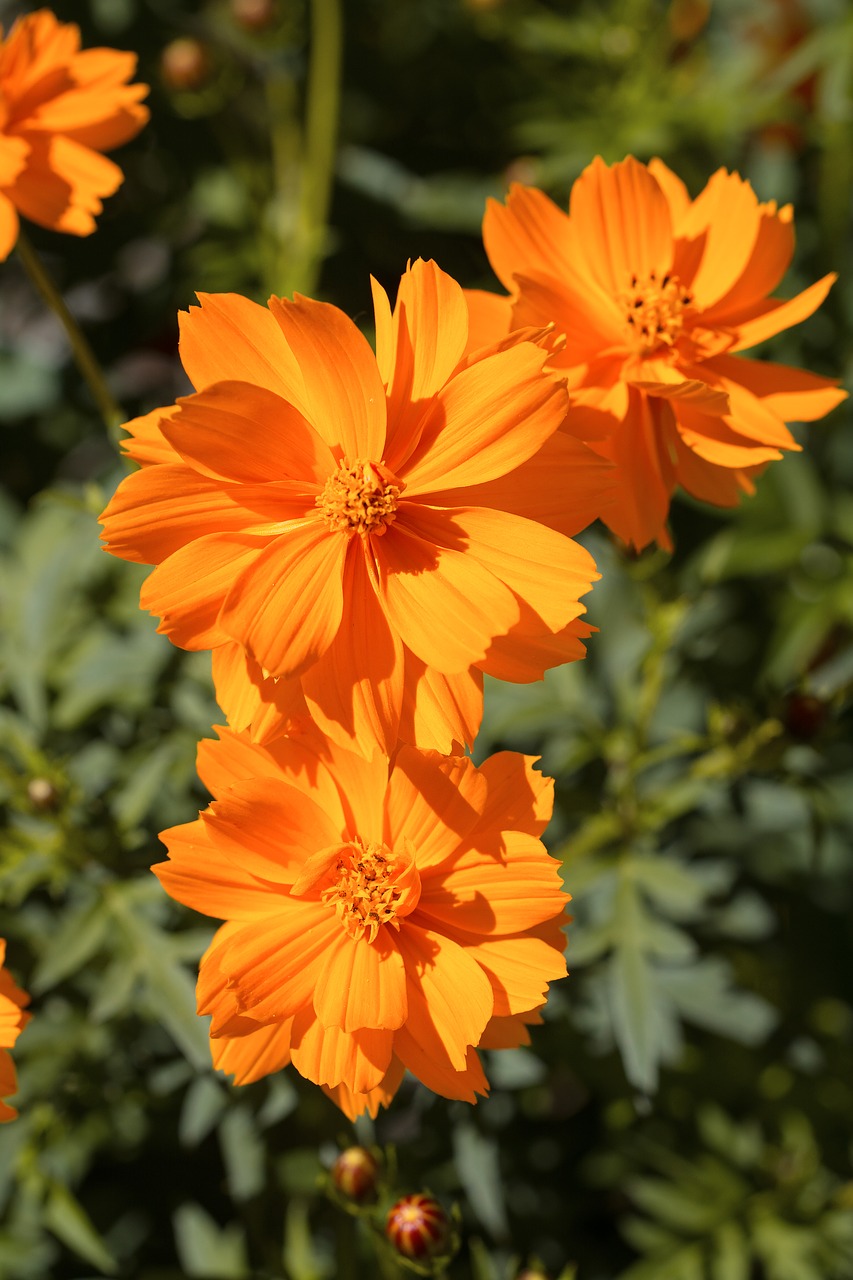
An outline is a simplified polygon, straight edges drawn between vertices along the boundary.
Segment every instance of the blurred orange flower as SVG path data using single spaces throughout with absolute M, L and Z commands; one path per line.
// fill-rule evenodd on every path
M 617 500 L 599 514 L 615 533 L 638 549 L 653 541 L 670 548 L 666 522 L 671 494 L 677 486 L 708 502 L 728 507 L 753 488 L 751 478 L 785 449 L 799 449 L 784 423 L 819 419 L 845 397 L 834 381 L 785 366 L 748 359 L 736 354 L 807 318 L 821 304 L 836 276 L 830 274 L 787 302 L 768 297 L 790 265 L 794 244 L 792 207 L 759 202 L 748 182 L 721 168 L 693 201 L 681 181 L 658 159 L 646 166 L 630 157 L 610 167 L 597 157 L 574 184 L 568 216 L 538 189 L 513 185 L 505 206 L 490 200 L 483 224 L 484 242 L 494 270 L 511 295 L 507 298 L 476 292 L 467 295 L 479 341 L 494 340 L 516 327 L 554 325 L 549 367 L 567 375 L 571 406 L 563 430 L 587 441 L 614 463 Z
M 336 307 L 297 296 L 293 302 L 272 298 L 267 310 L 235 295 L 202 296 L 202 307 L 182 319 L 181 354 L 197 393 L 127 425 L 133 437 L 128 450 L 144 467 L 124 480 L 102 517 L 108 549 L 119 557 L 158 565 L 142 588 L 141 605 L 162 618 L 160 629 L 186 649 L 220 648 L 217 685 L 226 706 L 272 700 L 261 686 L 271 677 L 300 683 L 281 695 L 288 708 L 303 700 L 324 731 L 370 752 L 375 744 L 390 752 L 402 735 L 447 750 L 479 725 L 480 670 L 518 682 L 539 679 L 547 668 L 583 655 L 580 599 L 597 576 L 591 556 L 566 535 L 589 523 L 609 467 L 585 445 L 555 435 L 567 409 L 563 381 L 541 373 L 546 353 L 530 341 L 514 341 L 466 356 L 468 314 L 461 287 L 432 263 L 418 261 L 404 275 L 393 314 L 384 291 L 375 284 L 377 357 L 354 324 Z
M 0 259 L 6 259 L 17 241 L 19 214 L 49 229 L 84 236 L 96 230 L 94 216 L 102 212 L 102 198 L 111 195 L 123 181 L 122 169 L 100 154 L 134 137 L 150 116 L 141 102 L 149 90 L 145 84 L 126 84 L 136 69 L 136 55 L 103 48 L 81 50 L 78 25 L 60 23 L 49 9 L 42 9 L 18 19 L 0 44 Z
M 6 944 L 4 939 L 0 938 L 0 1124 L 14 1119 L 19 1113 L 3 1100 L 17 1092 L 16 1072 L 11 1056 L 7 1051 L 14 1046 L 20 1032 L 29 1020 L 30 1015 L 23 1011 L 29 1000 L 29 996 L 16 986 L 10 974 L 4 966 Z
M 389 1102 L 407 1068 L 437 1094 L 471 1101 L 489 1089 L 475 1048 L 522 1043 L 552 980 L 565 975 L 562 928 L 567 899 L 556 864 L 539 840 L 552 808 L 552 782 L 533 770 L 534 758 L 504 751 L 477 768 L 470 759 L 401 747 L 392 759 L 378 753 L 370 760 L 329 743 L 316 729 L 265 748 L 222 728 L 219 740 L 200 743 L 198 772 L 216 799 L 197 820 L 162 833 L 171 860 L 153 868 L 168 892 L 179 901 L 225 921 L 200 964 L 198 1012 L 212 1014 L 213 1062 L 243 1084 L 292 1062 L 301 1074 L 325 1088 L 349 1115 Z

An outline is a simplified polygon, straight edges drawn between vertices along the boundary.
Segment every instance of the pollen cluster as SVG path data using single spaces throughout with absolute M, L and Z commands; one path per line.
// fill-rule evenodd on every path
M 653 270 L 645 280 L 632 275 L 629 289 L 619 300 L 625 308 L 627 323 L 631 331 L 634 344 L 645 356 L 662 347 L 672 348 L 683 330 L 685 309 L 691 305 L 692 297 L 674 274 L 666 274 L 659 278 Z
M 389 924 L 399 928 L 395 918 L 403 889 L 395 883 L 393 854 L 385 845 L 370 842 L 349 844 L 338 860 L 333 873 L 333 883 L 322 892 L 323 901 L 333 904 L 348 934 L 355 939 L 367 933 L 367 942 L 374 942 L 381 925 Z
M 338 532 L 381 535 L 395 518 L 399 496 L 403 485 L 384 464 L 359 459 L 351 463 L 344 457 L 337 471 L 326 480 L 323 490 L 316 499 L 316 504 L 330 528 Z

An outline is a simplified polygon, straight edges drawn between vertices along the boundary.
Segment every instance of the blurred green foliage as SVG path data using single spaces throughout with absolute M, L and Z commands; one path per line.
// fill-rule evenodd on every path
M 584 536 L 604 575 L 591 596 L 589 658 L 526 688 L 490 684 L 479 755 L 505 745 L 540 753 L 558 788 L 550 840 L 574 899 L 569 980 L 554 990 L 530 1049 L 488 1055 L 493 1094 L 473 1110 L 406 1084 L 388 1114 L 356 1125 L 357 1138 L 395 1150 L 392 1194 L 424 1187 L 461 1207 L 464 1241 L 452 1277 L 511 1280 L 523 1265 L 581 1280 L 848 1280 L 853 1273 L 853 984 L 850 913 L 853 890 L 853 438 L 845 408 L 800 435 L 806 451 L 771 466 L 741 510 L 722 513 L 679 498 L 672 509 L 676 554 L 628 558 L 596 528 Z M 211 925 L 168 901 L 146 869 L 159 856 L 156 832 L 193 816 L 205 799 L 194 773 L 195 744 L 217 720 L 206 657 L 174 651 L 136 606 L 142 571 L 99 551 L 95 515 L 118 476 L 116 460 L 56 328 L 13 258 L 3 266 L 0 293 L 0 428 L 6 465 L 0 516 L 0 842 L 0 927 L 14 974 L 32 992 L 35 1017 L 18 1044 L 20 1120 L 0 1129 L 0 1275 L 8 1280 L 286 1276 L 292 1280 L 398 1274 L 364 1228 L 323 1196 L 322 1175 L 350 1128 L 323 1095 L 291 1073 L 236 1091 L 210 1070 L 204 1023 L 194 1015 L 193 972 Z M 494 286 L 478 235 L 484 200 L 514 179 L 542 185 L 561 201 L 591 156 L 660 155 L 697 191 L 719 164 L 739 168 L 763 198 L 795 202 L 799 245 L 787 292 L 849 261 L 853 142 L 853 14 L 845 0 L 350 0 L 345 4 L 341 124 L 328 226 L 305 223 L 305 194 L 314 178 L 302 127 L 312 10 L 300 0 L 276 0 L 263 30 L 239 25 L 227 0 L 58 0 L 58 17 L 81 23 L 85 43 L 135 49 L 151 89 L 152 124 L 117 156 L 127 178 L 90 240 L 31 235 L 92 341 L 129 416 L 188 390 L 176 356 L 176 313 L 199 289 L 257 296 L 308 287 L 366 321 L 371 271 L 392 291 L 408 258 L 433 256 L 466 285 Z M 774 358 L 849 377 L 853 283 L 843 275 L 823 312 L 773 345 Z M 176 38 L 198 40 L 204 55 L 198 83 L 169 86 L 161 56 Z

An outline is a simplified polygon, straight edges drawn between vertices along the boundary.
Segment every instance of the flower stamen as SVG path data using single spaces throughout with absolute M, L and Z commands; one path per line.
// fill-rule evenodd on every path
M 332 871 L 332 882 L 322 892 L 322 900 L 333 905 L 347 933 L 355 939 L 366 935 L 368 943 L 374 941 L 382 925 L 390 925 L 396 929 L 400 927 L 397 917 L 399 908 L 404 905 L 401 901 L 407 889 L 406 882 L 398 883 L 399 859 L 383 844 L 358 841 L 343 847 Z M 408 859 L 401 859 L 408 871 Z
M 314 502 L 331 529 L 337 532 L 382 535 L 395 518 L 399 497 L 404 485 L 384 464 L 358 459 L 352 464 L 344 457 L 337 471 L 326 480 L 323 490 Z
M 632 344 L 645 356 L 663 347 L 672 348 L 683 331 L 686 311 L 693 302 L 692 296 L 675 274 L 667 273 L 659 279 L 654 269 L 644 281 L 632 274 L 629 289 L 618 298 L 625 311 L 626 321 L 631 333 Z

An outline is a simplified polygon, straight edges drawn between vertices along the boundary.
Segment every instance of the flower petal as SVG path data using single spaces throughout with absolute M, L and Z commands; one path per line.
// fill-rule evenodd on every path
M 448 674 L 462 672 L 483 658 L 494 635 L 507 632 L 519 618 L 519 608 L 513 593 L 493 574 L 466 553 L 462 535 L 454 530 L 451 512 L 436 512 L 413 503 L 401 504 L 396 522 L 387 528 L 385 536 L 374 541 L 383 609 L 405 644 L 426 664 Z M 446 625 L 437 627 L 436 620 L 447 620 Z
M 0 261 L 5 261 L 17 243 L 19 232 L 19 222 L 17 212 L 13 203 L 0 191 Z
M 235 1084 L 242 1085 L 249 1084 L 281 1070 L 291 1061 L 291 1039 L 293 1018 L 258 1026 L 253 1030 L 237 1035 L 225 1035 L 211 1039 L 211 1054 L 214 1068 L 232 1076 Z M 243 1020 L 248 1025 L 250 1020 Z
M 316 800 L 281 778 L 267 775 L 239 781 L 203 812 L 201 818 L 218 850 L 246 872 L 269 882 L 269 910 L 276 910 L 280 903 L 283 885 L 293 885 L 310 856 L 329 846 L 338 844 L 348 836 Z
M 404 962 L 391 928 L 382 927 L 373 943 L 364 937 L 353 938 L 341 928 L 339 935 L 331 944 L 320 972 L 314 997 L 314 1009 L 323 1027 L 339 1027 L 345 1032 L 355 1032 L 364 1029 L 395 1029 L 403 1025 L 407 1016 L 406 978 Z M 350 1085 L 357 1091 L 372 1087 L 378 1080 L 369 1085 Z M 343 1078 L 316 1082 L 335 1084 Z M 387 1067 L 387 1057 L 382 1068 Z
M 732 352 L 744 350 L 764 341 L 785 329 L 800 323 L 812 315 L 822 303 L 837 278 L 836 273 L 830 273 L 788 301 L 769 300 L 754 307 L 742 318 L 727 317 L 727 326 L 736 326 L 737 335 L 735 342 L 731 348 Z
M 838 386 L 837 380 L 824 378 L 793 367 L 742 357 L 718 356 L 704 363 L 716 376 L 745 387 L 773 414 L 786 421 L 815 421 L 828 413 L 847 397 L 847 392 Z
M 455 376 L 435 396 L 423 424 L 417 448 L 399 473 L 405 481 L 407 499 L 441 489 L 481 483 L 502 476 L 527 460 L 556 431 L 566 413 L 567 400 L 564 385 L 541 372 L 547 353 L 530 343 L 521 343 L 474 362 Z
M 374 1088 L 361 1093 L 355 1093 L 344 1084 L 333 1087 L 324 1086 L 324 1090 L 334 1103 L 353 1121 L 365 1111 L 374 1119 L 377 1114 L 380 1106 L 388 1107 L 403 1080 L 405 1068 L 398 1058 L 392 1056 L 388 1070 L 380 1083 Z
M 310 517 L 290 525 L 280 536 L 264 548 L 242 574 L 235 575 L 222 610 L 219 624 L 228 637 L 244 645 L 266 671 L 275 676 L 293 676 L 308 667 L 327 651 L 339 629 L 343 610 L 342 574 L 350 539 L 330 531 L 319 517 Z
M 200 820 L 162 831 L 159 837 L 169 850 L 169 860 L 155 865 L 151 868 L 170 897 L 199 912 L 220 919 L 246 920 L 268 914 L 275 909 L 277 887 L 258 880 L 218 848 L 215 834 Z
M 580 264 L 586 275 L 597 283 L 610 297 L 617 299 L 629 288 L 632 275 L 645 280 L 653 271 L 663 275 L 672 265 L 673 239 L 669 203 L 657 182 L 644 165 L 630 156 L 609 168 L 599 156 L 584 170 L 572 188 L 569 213 L 572 238 L 572 260 L 575 270 Z
M 324 732 L 343 745 L 349 744 L 369 756 L 378 747 L 388 755 L 392 754 L 398 738 L 404 679 L 404 653 L 401 641 L 389 624 L 368 574 L 363 546 L 356 540 L 344 565 L 342 618 L 337 634 L 323 657 L 302 676 L 302 685 L 310 711 Z
M 567 900 L 559 874 L 559 863 L 547 854 L 539 840 L 523 832 L 506 830 L 503 835 L 504 854 L 496 858 L 490 840 L 485 840 L 483 848 L 473 846 L 460 851 L 435 874 L 422 877 L 422 892 L 415 918 L 432 928 L 458 936 L 458 930 L 481 936 L 516 934 L 542 923 L 561 911 Z
M 479 767 L 480 774 L 487 782 L 487 800 L 477 827 L 478 835 L 491 829 L 497 832 L 507 829 L 518 830 L 537 837 L 541 836 L 550 820 L 553 807 L 554 781 L 534 767 L 539 761 L 539 757 L 522 755 L 514 751 L 501 751 L 487 758 Z
M 285 299 L 270 298 L 270 308 L 301 371 L 304 384 L 304 404 L 295 401 L 311 424 L 339 459 L 343 455 L 351 462 L 358 460 L 380 461 L 384 455 L 386 421 L 384 389 L 374 355 L 367 341 L 348 317 L 336 307 L 297 295 L 292 302 Z
M 387 1074 L 392 1055 L 393 1031 L 359 1028 L 350 1033 L 336 1026 L 326 1027 L 307 1005 L 294 1019 L 292 1035 L 292 1061 L 297 1070 L 306 1078 L 319 1085 L 333 1088 L 342 1084 L 354 1093 L 365 1093 L 379 1086 Z
M 487 783 L 468 757 L 441 757 L 436 753 L 420 751 L 408 746 L 400 746 L 387 788 L 384 840 L 392 848 L 401 848 L 405 840 L 411 842 L 418 870 L 422 875 L 430 868 L 445 861 L 479 823 L 487 798 Z
M 479 965 L 468 956 L 463 948 L 430 928 L 419 927 L 412 917 L 402 925 L 398 944 L 406 965 L 408 1015 L 405 1026 L 395 1038 L 395 1050 L 410 1069 L 410 1037 L 439 1065 L 443 1058 L 456 1072 L 467 1069 L 469 1046 L 477 1044 L 493 1010 L 494 1000 L 490 982 Z
M 212 294 L 198 293 L 199 307 L 191 306 L 187 312 L 179 312 L 180 356 L 187 374 L 196 390 L 201 391 L 215 383 L 226 381 L 240 381 L 264 388 L 278 395 L 305 413 L 304 381 L 299 366 L 270 310 L 236 294 Z
M 174 644 L 187 649 L 209 649 L 227 641 L 231 638 L 219 624 L 218 619 L 224 598 L 235 578 L 255 561 L 268 539 L 264 537 L 238 533 L 211 533 L 203 536 L 176 551 L 155 568 L 142 585 L 139 606 L 161 619 L 158 630 L 167 635 Z
M 566 976 L 567 970 L 563 954 L 538 937 L 512 937 L 487 941 L 464 947 L 466 951 L 482 968 L 492 984 L 495 1016 L 511 1016 L 523 1013 L 542 1004 L 547 996 L 548 983 Z M 463 936 L 459 934 L 456 938 L 464 944 Z
M 689 287 L 698 311 L 706 311 L 732 291 L 743 276 L 755 250 L 761 224 L 761 214 L 759 204 L 751 185 L 736 174 L 721 168 L 714 173 L 679 226 L 679 240 L 700 242 L 704 245 L 702 255 L 692 279 L 682 278 L 682 283 Z
M 325 904 L 285 897 L 279 898 L 279 910 L 273 915 L 236 927 L 222 942 L 207 953 L 207 963 L 222 972 L 241 1012 L 260 1022 L 284 1019 L 293 1016 L 311 1000 L 327 950 L 340 931 L 339 921 Z M 209 1012 L 209 1007 L 199 1004 L 199 1012 Z
M 480 727 L 483 711 L 483 676 L 475 667 L 457 674 L 445 675 L 427 666 L 410 651 L 405 650 L 405 683 L 399 731 L 400 739 L 426 749 L 433 749 L 445 754 L 456 753 L 472 745 Z
M 266 388 L 242 382 L 220 382 L 178 401 L 179 413 L 163 424 L 163 435 L 187 461 L 204 474 L 244 484 L 284 481 L 301 481 L 312 502 L 316 489 L 336 468 L 335 460 L 325 443 L 294 406 Z

